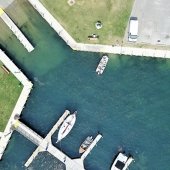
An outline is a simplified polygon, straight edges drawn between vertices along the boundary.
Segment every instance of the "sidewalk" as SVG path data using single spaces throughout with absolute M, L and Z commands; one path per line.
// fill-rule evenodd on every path
M 19 116 L 21 113 L 28 98 L 33 85 L 21 71 L 7 56 L 1 49 L 0 52 L 0 59 L 2 62 L 10 71 L 23 85 L 24 86 L 22 91 L 17 102 L 9 120 L 5 129 L 3 133 L 0 134 L 1 135 L 0 144 L 0 161 L 6 148 L 13 131 L 11 127 L 12 126 L 12 122 L 15 120 L 15 116 Z
M 29 2 L 39 13 L 49 24 L 58 34 L 58 35 L 62 37 L 62 38 L 66 43 L 68 45 L 74 50 L 83 51 L 95 52 L 108 53 L 118 54 L 131 55 L 139 56 L 154 57 L 166 58 L 170 58 L 170 51 L 164 50 L 159 50 L 142 48 L 138 48 L 119 46 L 103 45 L 93 44 L 89 44 L 77 43 L 67 32 L 60 24 L 50 13 L 41 3 L 39 0 L 28 0 Z
M 0 16 L 5 23 L 17 38 L 20 42 L 27 50 L 29 52 L 33 51 L 34 49 L 34 48 L 31 44 L 27 39 L 25 36 L 15 24 L 10 18 L 3 10 L 3 9 L 0 8 Z

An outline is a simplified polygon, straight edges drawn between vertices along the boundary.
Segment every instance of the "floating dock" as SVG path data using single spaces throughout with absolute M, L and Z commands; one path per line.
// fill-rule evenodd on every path
M 170 50 L 161 50 L 145 48 L 131 47 L 125 46 L 121 43 L 117 45 L 107 45 L 95 44 L 91 44 L 77 43 L 68 33 L 61 25 L 57 20 L 57 19 L 53 17 L 53 16 L 43 5 L 39 0 L 27 0 L 47 22 L 58 34 L 66 43 L 68 45 L 74 50 L 83 51 L 93 52 L 108 53 L 129 55 L 151 57 L 166 58 L 170 58 Z
M 34 143 L 34 144 L 39 145 L 42 143 L 43 138 L 27 126 L 20 121 L 18 120 L 17 119 L 13 125 L 14 129 L 24 136 L 25 137 Z
M 23 86 L 23 89 L 16 104 L 9 120 L 5 129 L 3 133 L 1 133 L 0 144 L 0 160 L 1 160 L 8 143 L 13 132 L 12 128 L 12 123 L 15 119 L 15 116 L 19 116 L 21 113 L 28 98 L 31 91 L 33 85 L 22 72 L 8 57 L 0 48 L 0 60 L 10 72 L 11 73 L 16 77 Z
M 52 145 L 51 140 L 51 136 L 55 131 L 61 124 L 70 112 L 67 109 L 59 120 L 54 126 L 49 133 L 44 139 L 39 135 L 28 127 L 18 120 L 16 120 L 13 122 L 13 126 L 15 129 L 16 130 L 23 135 L 28 139 L 37 145 L 38 145 L 38 148 L 36 150 L 28 160 L 25 164 L 25 165 L 27 168 L 34 159 L 39 152 L 46 151 L 48 152 L 59 160 L 65 164 L 67 170 L 76 170 L 74 169 L 80 170 L 84 170 L 84 166 L 83 166 L 79 164 L 73 159 L 72 159 L 58 149 L 54 146 Z
M 101 139 L 102 135 L 100 134 L 97 135 L 97 136 L 92 143 L 85 153 L 80 157 L 82 158 L 73 159 L 68 156 L 62 152 L 52 144 L 51 139 L 51 137 L 53 134 L 59 127 L 65 119 L 70 113 L 70 111 L 66 110 L 64 113 L 50 131 L 44 139 L 39 135 L 31 129 L 22 123 L 21 121 L 17 120 L 14 121 L 13 124 L 14 129 L 38 146 L 31 156 L 25 164 L 26 167 L 28 167 L 32 162 L 38 154 L 40 152 L 46 151 L 48 152 L 59 160 L 64 164 L 65 164 L 67 170 L 85 170 L 83 161 L 100 139 Z
M 97 144 L 97 143 L 102 137 L 102 135 L 100 134 L 98 134 L 91 144 L 86 151 L 82 154 L 81 159 L 84 160 L 91 151 Z
M 23 45 L 27 50 L 29 52 L 33 51 L 34 49 L 34 48 L 31 44 L 19 29 L 9 17 L 3 10 L 3 9 L 0 8 L 0 16 L 2 19 L 6 24 L 12 31 L 16 36 L 17 38 Z

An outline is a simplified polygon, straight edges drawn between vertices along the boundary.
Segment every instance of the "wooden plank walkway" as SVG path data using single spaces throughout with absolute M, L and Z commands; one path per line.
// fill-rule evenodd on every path
M 29 52 L 33 51 L 34 49 L 34 48 L 31 44 L 19 29 L 9 17 L 0 7 L 0 16 L 2 19 L 14 34 L 17 38 L 23 45 L 27 50 Z

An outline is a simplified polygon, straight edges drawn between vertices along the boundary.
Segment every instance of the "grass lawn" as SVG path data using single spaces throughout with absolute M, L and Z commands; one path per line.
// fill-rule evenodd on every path
M 133 4 L 134 0 L 74 0 L 77 2 L 73 6 L 69 6 L 66 0 L 40 0 L 42 3 L 51 13 L 61 24 L 71 35 L 78 42 L 92 43 L 109 44 L 114 44 L 118 41 L 122 41 L 129 18 Z M 99 35 L 99 40 L 95 41 L 91 40 L 88 40 L 88 36 L 94 33 Z M 103 23 L 103 27 L 99 30 L 95 29 L 95 24 L 98 20 Z
M 13 75 L 12 73 L 8 74 L 1 68 L 2 64 L 1 60 L 0 63 L 0 131 L 3 132 L 10 117 L 16 103 L 22 90 L 23 86 L 19 84 L 19 82 Z

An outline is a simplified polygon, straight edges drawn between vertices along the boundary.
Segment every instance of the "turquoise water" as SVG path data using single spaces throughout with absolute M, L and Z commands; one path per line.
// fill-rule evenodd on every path
M 6 49 L 7 53 L 23 71 L 34 84 L 30 97 L 20 119 L 37 132 L 44 137 L 64 111 L 66 109 L 73 111 L 77 110 L 78 112 L 76 124 L 71 132 L 61 143 L 56 146 L 73 158 L 79 157 L 78 150 L 81 143 L 87 135 L 95 135 L 99 132 L 103 133 L 103 138 L 98 143 L 97 147 L 95 147 L 85 160 L 85 168 L 88 170 L 109 170 L 113 159 L 119 148 L 122 148 L 133 155 L 135 159 L 135 163 L 130 166 L 130 170 L 169 170 L 170 164 L 170 90 L 170 60 L 162 59 L 154 59 L 141 57 L 110 55 L 108 66 L 102 76 L 97 76 L 95 72 L 96 67 L 101 58 L 102 54 L 81 52 L 72 51 L 40 17 L 35 13 L 33 13 L 34 18 L 29 19 L 34 26 L 34 31 L 30 30 L 26 24 L 23 28 L 23 30 L 35 45 L 35 49 L 32 53 L 28 54 L 13 36 L 8 46 L 1 45 Z M 0 164 L 0 169 L 5 170 L 20 170 L 25 169 L 24 164 L 35 149 L 36 146 L 15 131 L 12 137 L 7 149 Z M 64 169 L 63 165 L 47 153 L 41 153 L 35 160 L 28 169 L 33 170 L 60 169 Z M 52 138 L 54 143 L 57 137 L 57 131 Z

